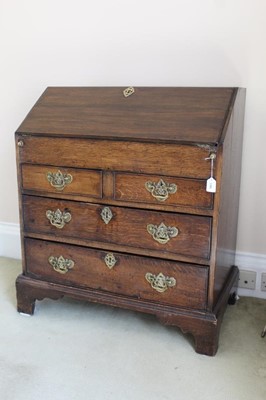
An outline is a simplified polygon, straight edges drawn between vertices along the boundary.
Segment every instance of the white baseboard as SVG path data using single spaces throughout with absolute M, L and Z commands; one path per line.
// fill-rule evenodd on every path
M 0 256 L 5 257 L 17 259 L 21 259 L 21 250 L 20 233 L 20 229 L 19 224 L 11 223 L 0 222 Z
M 240 270 L 248 270 L 257 272 L 256 286 L 255 290 L 244 289 L 240 288 L 238 290 L 239 297 L 244 296 L 262 298 L 266 299 L 266 292 L 263 292 L 260 290 L 261 286 L 261 273 L 266 271 L 266 254 L 261 254 L 241 252 L 236 252 L 236 258 L 235 263 Z M 18 259 L 21 259 L 21 254 L 20 231 L 19 224 L 0 222 L 0 256 Z

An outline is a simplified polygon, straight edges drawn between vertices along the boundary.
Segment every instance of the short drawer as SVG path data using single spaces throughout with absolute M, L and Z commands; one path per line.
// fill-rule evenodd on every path
M 115 173 L 115 199 L 124 202 L 135 202 L 139 203 L 171 205 L 173 206 L 194 207 L 205 209 L 211 209 L 213 204 L 213 198 L 212 194 L 206 191 L 206 180 L 187 179 L 181 178 L 158 175 L 152 175 Z
M 196 266 L 146 257 L 142 257 L 97 250 L 89 248 L 31 239 L 25 239 L 26 271 L 29 276 L 51 282 L 106 291 L 142 299 L 202 310 L 206 308 L 208 277 L 208 267 Z
M 51 165 L 57 166 L 59 159 L 61 166 L 90 169 L 135 172 L 136 173 L 160 174 L 172 176 L 187 177 L 203 179 L 209 178 L 210 174 L 210 161 L 205 159 L 210 155 L 208 149 L 192 145 L 184 145 L 157 143 L 141 143 L 132 141 L 100 140 L 92 139 L 70 138 L 43 137 L 23 136 L 18 135 L 17 140 L 24 144 L 19 147 L 19 163 Z
M 22 178 L 22 189 L 50 193 L 61 193 L 73 195 L 83 195 L 98 198 L 102 198 L 102 172 L 93 170 L 78 169 L 39 165 L 24 164 L 21 166 Z
M 211 218 L 184 214 L 160 212 L 119 207 L 107 207 L 103 205 L 45 198 L 30 196 L 23 196 L 24 230 L 28 232 L 48 234 L 62 238 L 67 237 L 115 244 L 158 251 L 164 253 L 180 254 L 186 256 L 208 259 L 210 251 Z

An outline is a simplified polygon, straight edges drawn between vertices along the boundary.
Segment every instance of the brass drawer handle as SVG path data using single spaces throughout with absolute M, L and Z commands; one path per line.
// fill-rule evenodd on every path
M 70 259 L 66 259 L 61 255 L 58 257 L 50 256 L 48 260 L 48 261 L 55 271 L 59 273 L 64 274 L 74 267 L 74 261 Z
M 59 229 L 62 229 L 65 225 L 66 223 L 70 222 L 70 221 L 72 217 L 70 212 L 64 211 L 63 212 L 59 209 L 55 210 L 57 211 L 47 210 L 46 212 L 46 216 L 51 224 L 52 225 Z
M 101 212 L 101 217 L 105 224 L 108 224 L 111 220 L 113 218 L 113 214 L 110 208 L 108 207 L 104 207 Z
M 46 176 L 48 181 L 52 187 L 59 191 L 65 190 L 63 189 L 74 180 L 71 174 L 63 174 L 59 169 L 56 173 L 48 172 Z
M 150 284 L 152 288 L 161 293 L 165 292 L 169 287 L 172 287 L 176 285 L 176 279 L 172 277 L 164 276 L 162 272 L 161 272 L 157 275 L 155 275 L 151 273 L 147 272 L 145 276 L 146 279 Z
M 161 244 L 165 244 L 172 238 L 177 236 L 179 232 L 177 228 L 175 227 L 168 227 L 162 222 L 159 226 L 151 224 L 147 224 L 147 229 L 148 233 L 152 235 L 153 239 L 160 243 Z
M 172 194 L 176 193 L 177 189 L 177 185 L 173 183 L 167 183 L 162 179 L 161 179 L 156 183 L 157 182 L 148 181 L 145 183 L 145 187 L 147 191 L 151 193 L 153 197 L 162 202 L 163 201 L 167 200 L 170 194 Z
M 111 269 L 114 267 L 117 262 L 117 259 L 115 257 L 113 253 L 107 253 L 104 258 L 105 263 L 108 268 Z

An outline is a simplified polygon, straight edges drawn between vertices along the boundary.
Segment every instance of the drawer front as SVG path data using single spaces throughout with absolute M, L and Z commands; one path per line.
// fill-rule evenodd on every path
M 59 159 L 62 166 L 69 167 L 92 169 L 120 171 L 127 171 L 131 172 L 157 174 L 205 179 L 209 178 L 210 174 L 210 162 L 205 158 L 209 156 L 209 151 L 198 146 L 155 143 L 143 143 L 123 141 L 116 141 L 85 139 L 40 137 L 26 136 L 18 136 L 17 141 L 22 139 L 23 145 L 19 147 L 19 157 L 20 163 L 41 164 L 52 165 L 57 166 Z
M 27 274 L 35 278 L 47 280 L 56 283 L 96 289 L 158 302 L 198 309 L 205 309 L 206 304 L 208 277 L 208 268 L 145 257 L 127 255 L 120 253 L 112 253 L 76 246 L 31 239 L 25 239 L 26 266 Z
M 160 251 L 164 253 L 174 253 L 192 257 L 209 258 L 210 248 L 211 218 L 207 217 L 170 213 L 139 210 L 119 207 L 107 207 L 102 205 L 45 198 L 30 196 L 23 196 L 24 227 L 26 232 L 50 234 L 54 236 L 78 238 L 115 244 Z
M 30 190 L 49 193 L 61 193 L 73 195 L 85 195 L 97 198 L 102 198 L 102 172 L 89 170 L 66 168 L 39 165 L 23 164 L 21 168 L 22 174 L 22 188 L 26 190 Z
M 174 177 L 167 177 L 156 175 L 151 175 L 116 173 L 115 176 L 115 199 L 126 202 L 135 202 L 151 204 L 157 204 L 177 206 L 196 207 L 204 209 L 211 209 L 213 204 L 213 198 L 212 194 L 206 191 L 206 180 L 187 179 Z

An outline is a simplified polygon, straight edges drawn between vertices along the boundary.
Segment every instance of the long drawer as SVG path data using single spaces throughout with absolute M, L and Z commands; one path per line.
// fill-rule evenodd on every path
M 26 269 L 28 276 L 57 283 L 101 290 L 148 300 L 197 309 L 205 309 L 207 297 L 208 267 L 197 266 L 152 258 L 128 255 L 121 253 L 113 253 L 82 247 L 32 239 L 25 239 Z
M 180 254 L 187 256 L 208 259 L 210 252 L 211 218 L 206 217 L 174 213 L 160 212 L 119 207 L 107 207 L 103 205 L 30 196 L 23 196 L 23 202 L 24 226 L 25 232 L 41 233 L 48 234 L 62 238 L 70 237 L 109 243 L 159 251 L 163 254 L 168 253 Z
M 61 166 L 65 167 L 120 171 L 124 171 L 140 173 L 157 174 L 205 179 L 209 178 L 210 174 L 210 163 L 206 158 L 209 154 L 208 150 L 197 146 L 156 143 L 141 143 L 129 141 L 117 141 L 86 139 L 58 138 L 54 137 L 18 135 L 16 141 L 21 141 L 22 145 L 19 149 L 21 163 L 39 164 L 57 166 L 59 162 Z

